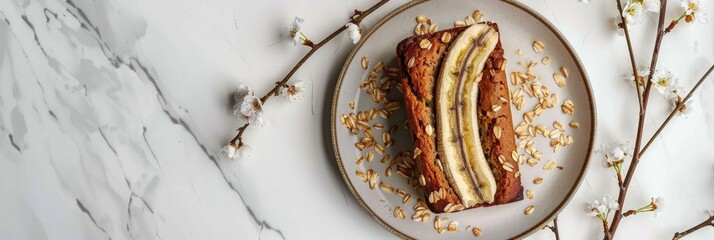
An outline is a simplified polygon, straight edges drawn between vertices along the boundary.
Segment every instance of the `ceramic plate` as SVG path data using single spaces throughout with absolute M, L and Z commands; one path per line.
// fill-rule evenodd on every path
M 595 108 L 587 75 L 574 51 L 562 35 L 545 18 L 520 3 L 512 1 L 466 0 L 444 0 L 438 1 L 411 2 L 395 10 L 385 17 L 366 33 L 348 57 L 340 74 L 333 98 L 331 125 L 333 146 L 339 168 L 351 192 L 368 214 L 389 231 L 403 238 L 434 239 L 473 239 L 472 227 L 478 227 L 481 231 L 481 239 L 499 239 L 522 238 L 538 230 L 551 221 L 573 196 L 586 171 L 595 133 Z M 405 163 L 403 158 L 395 158 L 400 152 L 413 150 L 411 139 L 404 125 L 406 114 L 403 108 L 392 111 L 388 119 L 380 116 L 368 121 L 376 143 L 383 146 L 382 134 L 395 125 L 398 130 L 388 136 L 395 143 L 381 154 L 373 147 L 363 150 L 357 149 L 355 144 L 365 137 L 364 130 L 355 135 L 342 123 L 343 116 L 358 112 L 384 108 L 383 104 L 375 102 L 365 89 L 360 87 L 380 60 L 387 66 L 396 66 L 395 48 L 398 42 L 413 35 L 416 24 L 415 18 L 418 14 L 427 16 L 442 29 L 452 27 L 455 21 L 471 16 L 476 8 L 482 13 L 485 21 L 493 21 L 499 24 L 501 38 L 508 61 L 507 69 L 510 91 L 522 86 L 512 84 L 510 74 L 514 71 L 526 72 L 524 65 L 531 61 L 539 63 L 533 70 L 538 81 L 559 97 L 555 107 L 547 110 L 533 121 L 533 126 L 542 125 L 554 130 L 553 123 L 557 120 L 565 126 L 565 133 L 572 137 L 573 143 L 554 152 L 550 145 L 551 139 L 539 135 L 532 139 L 535 143 L 534 147 L 544 154 L 534 166 L 526 164 L 520 166 L 524 190 L 532 190 L 535 198 L 499 206 L 471 209 L 454 213 L 438 214 L 445 229 L 450 221 L 458 221 L 457 231 L 438 233 L 434 225 L 436 214 L 432 213 L 425 222 L 411 220 L 414 213 L 413 207 L 418 199 L 424 199 L 423 193 L 410 185 L 409 178 L 397 173 L 400 166 L 404 171 Z M 539 102 L 524 92 L 525 103 L 521 111 L 511 105 L 515 126 L 523 122 L 523 114 L 536 106 Z M 562 68 L 567 69 L 568 75 L 565 86 L 559 88 L 551 76 Z M 356 172 L 366 173 L 371 170 L 380 177 L 373 189 Z M 564 114 L 560 107 L 566 99 L 572 101 L 575 110 L 572 115 Z M 384 75 L 398 81 L 399 77 L 387 75 L 385 68 L 377 72 L 376 86 L 380 88 Z M 389 101 L 402 102 L 401 93 L 395 88 L 386 96 Z M 542 53 L 536 53 L 531 46 L 536 39 L 546 46 Z M 557 162 L 557 167 L 550 170 L 544 170 L 546 163 L 551 160 Z M 404 211 L 405 219 L 394 213 L 398 207 Z M 362 67 L 362 57 L 369 59 L 368 69 Z M 580 126 L 575 130 L 567 125 L 576 121 Z M 357 160 L 367 156 L 370 151 L 374 160 Z M 530 206 L 534 206 L 532 213 L 527 215 L 523 212 Z M 543 64 L 542 59 L 547 56 L 551 59 L 549 64 Z M 542 184 L 534 184 L 534 178 L 543 178 Z M 380 188 L 381 182 L 393 187 L 393 191 L 388 187 Z M 383 129 L 374 128 L 376 123 L 383 124 Z M 523 148 L 519 148 L 520 153 L 529 156 Z M 397 193 L 397 188 L 405 193 Z M 519 48 L 523 54 L 516 53 Z M 387 171 L 393 171 L 388 177 Z

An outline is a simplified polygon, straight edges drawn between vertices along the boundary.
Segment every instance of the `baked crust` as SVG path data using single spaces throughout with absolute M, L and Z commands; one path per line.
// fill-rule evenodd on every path
M 435 112 L 434 101 L 436 79 L 441 66 L 441 62 L 451 43 L 445 43 L 441 41 L 443 35 L 449 33 L 454 40 L 466 27 L 457 27 L 419 36 L 407 38 L 398 44 L 397 51 L 398 61 L 401 73 L 401 81 L 408 118 L 408 126 L 416 149 L 421 152 L 415 159 L 417 173 L 423 175 L 426 183 L 423 187 L 423 191 L 427 200 L 432 192 L 442 192 L 440 200 L 433 202 L 426 201 L 433 212 L 442 212 L 448 204 L 462 204 L 443 173 L 438 157 L 436 146 L 436 134 L 427 134 L 426 128 L 435 128 L 436 124 L 434 116 Z M 490 204 L 481 204 L 473 207 L 502 204 L 523 199 L 520 176 L 514 176 L 518 170 L 518 163 L 511 158 L 511 151 L 515 151 L 516 147 L 510 107 L 509 90 L 505 71 L 500 70 L 500 63 L 504 61 L 501 39 L 487 60 L 483 72 L 483 77 L 479 85 L 479 101 L 478 112 L 481 141 L 487 159 L 497 182 L 497 189 L 494 202 Z M 514 168 L 512 172 L 506 171 L 498 160 L 498 155 L 503 155 Z M 493 126 L 498 126 L 503 129 L 501 139 L 496 139 L 493 133 Z M 419 44 L 424 38 L 432 43 L 432 48 L 424 49 L 420 48 Z M 490 111 L 493 104 L 500 104 L 502 109 L 498 112 Z M 496 23 L 487 23 L 491 26 L 498 30 Z M 414 62 L 412 66 L 408 67 L 409 62 L 414 57 Z M 503 97 L 508 102 L 502 103 L 499 97 Z

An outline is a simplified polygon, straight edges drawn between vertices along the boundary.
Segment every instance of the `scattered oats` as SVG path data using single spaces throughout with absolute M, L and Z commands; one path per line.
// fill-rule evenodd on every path
M 567 78 L 569 77 L 569 73 L 565 67 L 561 67 L 560 70 L 565 77 Z
M 524 112 L 523 117 L 525 122 L 530 123 L 532 122 L 535 117 L 535 112 L 533 111 L 529 111 L 525 113 Z
M 390 141 L 391 139 L 390 134 L 387 132 L 383 132 L 382 135 L 382 139 L 384 143 L 385 141 L 385 143 Z
M 536 53 L 542 53 L 545 47 L 543 43 L 541 41 L 537 40 L 535 40 L 532 45 L 533 49 Z
M 563 126 L 562 123 L 556 120 L 555 122 L 554 120 L 553 127 L 556 127 L 554 128 L 558 129 L 562 131 L 566 131 L 565 130 Z
M 574 121 L 572 122 L 570 122 L 569 125 L 571 128 L 575 129 L 579 128 L 579 123 Z
M 480 11 L 480 9 L 479 11 L 478 9 L 473 12 L 472 16 L 476 21 L 481 22 L 483 21 L 484 16 Z
M 494 112 L 499 112 L 497 111 L 501 110 L 502 107 L 500 105 L 496 104 L 494 104 L 493 106 L 492 104 L 491 110 Z
M 502 166 L 504 170 L 509 171 L 507 172 L 512 172 L 514 171 L 514 167 L 509 163 L 504 163 Z
M 521 174 L 520 171 L 516 171 L 514 174 L 514 177 L 518 178 Z
M 543 178 L 542 177 L 538 177 L 534 179 L 533 182 L 534 184 L 538 185 L 542 183 L 543 182 Z
M 394 188 L 390 185 L 386 183 L 382 182 L 380 184 L 380 188 L 385 191 L 389 192 L 393 192 L 394 190 Z
M 549 56 L 545 56 L 542 60 L 541 62 L 545 65 L 548 65 L 549 64 L 551 60 Z
M 362 182 L 367 182 L 367 175 L 361 170 L 359 169 L 355 171 L 355 174 L 359 177 Z
M 422 152 L 421 149 L 418 148 L 418 147 L 414 147 L 416 148 L 414 149 L 412 158 L 414 158 L 414 159 L 418 157 Z
M 406 218 L 406 214 L 400 207 L 396 207 L 394 211 L 393 216 L 396 218 L 404 219 Z
M 434 133 L 434 129 L 432 125 L 428 124 L 425 128 L 425 131 L 428 136 L 432 136 Z
M 410 200 L 411 196 L 410 194 L 407 194 L 403 197 L 402 202 L 404 204 L 405 204 Z
M 501 162 L 501 164 L 505 163 L 506 159 L 506 157 L 500 154 L 499 154 L 497 158 L 500 164 Z
M 392 139 L 385 143 L 385 147 L 388 147 L 386 148 L 393 146 L 394 142 L 394 140 Z
M 356 161 L 356 165 L 360 165 L 364 160 L 364 156 L 361 156 L 357 158 Z
M 390 167 L 386 168 L 385 172 L 385 176 L 390 177 L 392 174 L 392 169 L 393 168 Z
M 528 189 L 527 191 L 526 189 L 526 196 L 530 199 L 534 199 L 534 192 L 532 190 Z
M 420 36 L 425 34 L 426 33 L 425 29 L 426 29 L 425 25 L 422 23 L 418 23 L 414 30 L 415 35 Z
M 563 113 L 570 115 L 573 115 L 574 110 L 574 106 L 571 100 L 567 99 L 563 102 L 563 103 L 561 107 Z
M 518 152 L 517 154 L 517 150 L 516 152 L 515 150 L 511 152 L 511 156 L 514 161 L 518 161 L 519 157 Z
M 387 159 L 388 161 L 391 156 L 388 152 L 387 154 L 384 155 L 380 161 L 382 163 L 386 163 Z
M 543 170 L 551 170 L 556 166 L 556 162 L 554 160 L 550 160 L 543 166 Z
M 552 74 L 552 76 L 554 80 L 558 87 L 564 87 L 566 84 L 565 79 L 560 73 L 556 72 Z
M 355 142 L 355 147 L 361 151 L 362 150 L 366 147 L 365 144 L 364 144 L 361 142 L 357 142 L 356 144 Z
M 421 175 L 420 173 L 419 178 L 419 182 L 421 186 L 425 186 L 426 185 L 426 181 L 424 175 Z
M 389 129 L 389 133 L 392 134 L 396 132 L 397 130 L 397 126 L 395 125 L 393 126 Z
M 396 110 L 400 108 L 400 102 L 389 102 L 384 106 L 384 110 L 391 112 L 392 111 Z
M 427 23 L 425 22 L 430 21 L 430 18 L 426 16 L 423 15 L 419 15 L 415 17 L 417 18 L 415 19 L 417 23 Z
M 524 214 L 526 215 L 530 215 L 534 210 L 534 205 L 531 205 L 525 209 Z
M 372 172 L 372 174 L 368 176 L 370 189 L 375 189 L 379 180 L 379 176 L 376 172 Z
M 375 65 L 373 69 L 375 70 L 373 71 L 379 71 L 383 69 L 384 65 L 385 64 L 381 61 L 378 61 Z
M 465 21 L 466 25 L 473 25 L 477 23 L 475 19 L 472 16 L 468 16 L 464 18 L 464 23 Z
M 522 54 L 522 53 L 521 49 L 517 49 L 515 52 L 516 55 L 521 56 Z
M 368 67 L 369 61 L 367 57 L 362 57 L 361 60 L 361 65 L 363 69 L 367 69 Z
M 479 237 L 481 234 L 481 229 L 477 228 L 478 227 L 473 227 L 472 230 L 472 234 L 473 232 L 474 236 Z
M 414 66 L 415 62 L 415 58 L 413 57 L 411 57 L 408 62 L 407 65 L 408 68 L 410 68 Z
M 419 44 L 419 47 L 422 49 L 430 49 L 432 45 L 432 43 L 427 39 L 422 39 Z
M 350 109 L 353 110 L 355 109 L 355 105 L 354 101 L 350 101 L 349 104 L 348 103 Z
M 441 41 L 444 43 L 448 43 L 450 42 L 452 37 L 450 33 L 449 32 L 445 32 L 441 37 Z
M 456 221 L 453 221 L 449 222 L 449 223 L 447 227 L 447 231 L 452 232 L 456 232 L 458 228 L 458 222 Z
M 533 166 L 537 165 L 538 161 L 538 159 L 534 158 L 530 158 L 526 161 L 528 165 Z
M 383 129 L 384 125 L 383 127 L 383 124 L 379 123 L 375 123 L 373 126 L 373 128 L 378 129 Z
M 403 197 L 407 194 L 406 193 L 405 191 L 401 189 L 397 189 L 395 192 L 398 196 Z
M 493 136 L 497 137 L 495 138 L 497 139 L 501 139 L 501 135 L 503 134 L 503 128 L 501 128 L 501 126 L 496 125 L 494 126 L 493 127 Z
M 434 228 L 438 231 L 440 228 L 441 230 L 441 220 L 439 216 L 435 216 L 434 224 Z
M 438 27 L 438 25 L 436 24 L 431 24 L 428 29 L 428 33 L 433 33 L 437 31 Z
M 374 154 L 370 151 L 368 151 L 366 155 L 366 159 L 369 163 L 370 162 L 374 159 Z
M 466 26 L 466 23 L 463 21 L 455 21 L 453 25 L 455 27 L 461 27 Z

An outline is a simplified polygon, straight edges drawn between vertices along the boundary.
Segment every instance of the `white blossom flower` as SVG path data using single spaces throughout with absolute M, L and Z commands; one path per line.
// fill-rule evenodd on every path
M 222 150 L 223 155 L 228 158 L 230 159 L 234 159 L 236 156 L 237 149 L 234 144 L 229 144 L 225 146 L 224 146 Z
M 665 94 L 664 96 L 673 90 L 679 84 L 677 79 L 672 72 L 666 70 L 656 70 L 653 77 L 651 81 L 655 87 L 661 94 Z
M 682 0 L 681 5 L 685 10 L 684 14 L 686 23 L 692 23 L 695 19 L 699 22 L 704 24 L 708 23 L 708 17 L 707 19 L 708 12 L 701 8 L 701 4 L 700 0 Z
M 586 215 L 592 217 L 600 215 L 606 212 L 607 209 L 606 206 L 601 203 L 597 200 L 593 200 L 595 201 L 589 201 L 585 210 L 586 211 Z
M 292 85 L 286 87 L 282 87 L 280 95 L 292 102 L 298 101 L 304 98 L 305 88 L 303 80 L 298 82 Z
M 660 8 L 660 0 L 634 0 L 632 1 L 637 2 L 643 5 L 643 6 L 646 11 L 655 12 L 659 12 Z
M 346 24 L 346 25 L 349 38 L 352 40 L 353 44 L 356 44 L 361 38 L 361 34 L 362 30 L 360 26 L 352 22 L 350 22 Z
M 610 196 L 606 197 L 603 197 L 603 205 L 605 205 L 606 206 L 608 210 L 612 210 L 612 211 L 620 209 L 619 208 L 619 204 L 615 198 Z
M 691 113 L 692 105 L 694 102 L 694 100 L 690 98 L 680 107 L 679 108 L 677 112 L 678 115 L 681 116 L 687 117 Z M 677 108 L 678 104 L 683 100 L 682 97 L 676 94 L 672 93 L 668 99 L 672 107 L 673 108 Z
M 240 147 L 236 147 L 236 145 L 232 143 L 226 145 L 222 150 L 223 155 L 228 158 L 231 159 L 240 159 L 250 157 L 252 154 L 252 148 L 246 144 L 242 144 Z
M 605 157 L 603 164 L 606 167 L 611 167 L 618 163 L 623 161 L 625 157 L 629 155 L 632 150 L 629 146 L 629 141 L 624 143 L 616 143 L 611 146 L 608 144 L 602 144 L 601 149 L 596 151 L 597 152 L 604 155 Z
M 295 17 L 292 23 L 288 29 L 288 33 L 286 37 L 287 40 L 291 40 L 295 46 L 302 44 L 307 39 L 302 31 L 302 24 L 304 21 L 304 19 L 297 17 Z
M 623 10 L 622 14 L 625 18 L 628 24 L 637 24 L 641 22 L 644 18 L 645 9 L 643 5 L 640 3 L 632 1 L 629 1 Z
M 681 3 L 681 7 L 685 9 L 685 15 L 687 15 L 696 14 L 700 9 L 700 1 L 698 0 L 682 0 Z
M 639 85 L 640 87 L 644 87 L 644 83 L 646 78 L 650 75 L 650 71 L 649 67 L 644 66 L 640 66 L 642 67 L 637 68 L 638 77 L 639 77 L 638 81 L 635 81 L 635 77 L 632 71 L 633 70 L 629 70 L 627 74 L 624 77 L 625 80 L 628 81 L 631 86 Z
M 261 99 L 253 95 L 247 95 L 242 102 L 240 106 L 240 112 L 243 116 L 243 119 L 250 123 L 254 125 L 263 126 L 264 122 L 262 114 L 263 114 L 262 105 Z
M 253 91 L 243 84 L 239 84 L 239 85 L 234 94 L 235 101 L 235 105 L 233 107 L 235 116 L 240 118 L 252 124 L 261 126 L 263 125 L 262 108 L 262 103 L 260 99 L 254 95 Z

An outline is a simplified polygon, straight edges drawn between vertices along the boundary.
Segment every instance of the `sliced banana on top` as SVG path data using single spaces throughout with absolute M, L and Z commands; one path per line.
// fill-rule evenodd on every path
M 499 35 L 496 30 L 485 24 L 476 24 L 469 27 L 459 34 L 450 47 L 443 61 L 436 89 L 436 110 L 438 147 L 441 163 L 445 171 L 445 175 L 464 206 L 468 208 L 480 203 L 488 203 L 493 202 L 496 190 L 496 182 L 484 154 L 480 141 L 477 112 L 478 100 L 478 84 L 486 61 L 498 42 Z

